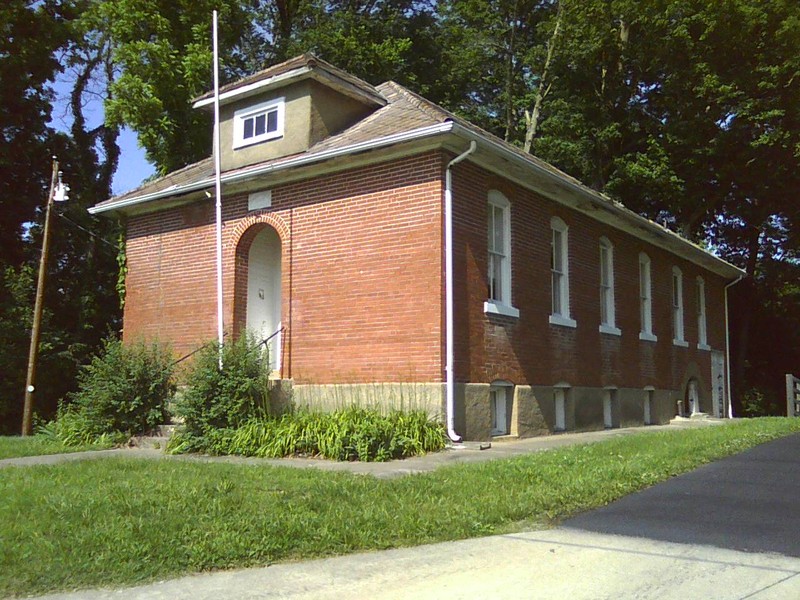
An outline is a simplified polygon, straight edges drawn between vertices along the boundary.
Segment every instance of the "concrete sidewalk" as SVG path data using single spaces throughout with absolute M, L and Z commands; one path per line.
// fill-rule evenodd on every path
M 602 442 L 616 437 L 672 430 L 688 426 L 705 426 L 722 423 L 718 420 L 708 419 L 680 425 L 664 425 L 614 429 L 575 433 L 563 433 L 547 436 L 522 439 L 510 438 L 495 439 L 487 449 L 481 449 L 482 444 L 472 442 L 441 452 L 412 458 L 381 463 L 341 462 L 309 458 L 262 459 L 231 456 L 217 457 L 194 455 L 167 455 L 161 450 L 138 448 L 129 448 L 16 458 L 0 460 L 0 469 L 17 466 L 47 465 L 115 456 L 122 457 L 200 462 L 214 462 L 281 466 L 297 468 L 313 468 L 329 471 L 342 471 L 360 474 L 367 474 L 380 478 L 390 478 L 431 471 L 446 465 L 487 461 L 523 455 L 566 446 Z
M 121 590 L 97 590 L 45 596 L 48 600 L 157 600 L 278 599 L 301 600 L 367 599 L 376 600 L 421 600 L 490 598 L 494 600 L 541 599 L 599 600 L 604 599 L 741 599 L 774 600 L 800 597 L 800 560 L 772 554 L 752 554 L 705 546 L 686 545 L 558 528 L 355 555 L 254 569 L 203 574 Z

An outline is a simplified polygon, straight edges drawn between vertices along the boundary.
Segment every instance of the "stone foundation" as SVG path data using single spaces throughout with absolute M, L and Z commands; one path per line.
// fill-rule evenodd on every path
M 280 412 L 291 406 L 314 410 L 329 411 L 354 406 L 381 410 L 423 410 L 432 417 L 444 421 L 445 417 L 446 387 L 444 383 L 405 383 L 391 382 L 348 384 L 293 384 L 291 380 L 279 380 L 274 383 L 271 400 L 273 410 Z M 515 385 L 509 409 L 510 415 L 509 435 L 521 438 L 553 434 L 556 424 L 554 386 Z M 489 397 L 490 383 L 457 383 L 455 387 L 455 431 L 467 441 L 487 441 L 492 439 Z M 565 389 L 565 431 L 581 431 L 602 430 L 606 425 L 604 417 L 604 400 L 608 389 L 589 387 L 570 387 Z M 649 395 L 645 389 L 619 388 L 614 390 L 611 411 L 611 427 L 631 427 L 646 425 L 644 404 Z M 677 400 L 681 398 L 681 391 L 653 389 L 649 424 L 667 424 L 676 414 Z
M 313 410 L 330 411 L 355 406 L 366 408 L 373 408 L 381 411 L 398 410 L 406 411 L 423 410 L 433 418 L 445 420 L 445 383 L 413 383 L 379 382 L 377 383 L 340 384 L 293 384 L 293 405 Z

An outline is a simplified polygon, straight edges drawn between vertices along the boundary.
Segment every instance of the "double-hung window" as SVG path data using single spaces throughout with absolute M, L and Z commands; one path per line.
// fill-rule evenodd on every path
M 685 347 L 689 345 L 684 338 L 684 315 L 683 286 L 682 271 L 677 267 L 673 267 L 672 274 L 672 309 L 673 331 L 673 344 Z
M 284 120 L 284 98 L 280 98 L 238 110 L 234 114 L 234 133 L 233 145 L 234 149 L 243 147 L 283 136 Z
M 552 217 L 551 222 L 551 282 L 552 308 L 549 320 L 551 324 L 575 327 L 577 322 L 570 317 L 569 286 L 568 232 L 568 226 L 559 217 Z
M 707 325 L 706 312 L 705 289 L 704 279 L 698 276 L 696 280 L 696 303 L 697 319 L 698 341 L 698 349 L 705 350 L 710 350 L 707 339 Z
M 488 225 L 487 229 L 488 245 L 488 271 L 487 275 L 488 287 L 488 299 L 484 306 L 485 312 L 515 317 L 519 317 L 519 311 L 511 305 L 511 227 L 510 202 L 501 193 L 493 190 L 488 195 Z
M 614 268 L 613 253 L 613 246 L 607 238 L 603 237 L 600 241 L 599 247 L 600 253 L 600 306 L 601 318 L 599 330 L 602 333 L 617 335 L 621 335 L 620 329 L 616 327 L 615 320 Z
M 639 293 L 640 315 L 640 332 L 639 336 L 640 340 L 651 341 L 657 341 L 657 337 L 653 332 L 652 305 L 652 295 L 651 262 L 649 256 L 644 253 L 639 253 Z

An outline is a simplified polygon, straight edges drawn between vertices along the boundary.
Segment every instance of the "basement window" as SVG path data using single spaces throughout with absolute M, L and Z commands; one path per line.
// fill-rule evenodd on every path
M 284 97 L 273 100 L 239 110 L 234 113 L 234 133 L 233 148 L 236 149 L 265 141 L 282 137 L 284 125 Z

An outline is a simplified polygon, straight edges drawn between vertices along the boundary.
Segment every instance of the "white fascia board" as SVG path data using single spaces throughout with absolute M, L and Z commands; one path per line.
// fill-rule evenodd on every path
M 569 188 L 578 195 L 594 202 L 598 207 L 606 210 L 618 218 L 631 224 L 631 229 L 625 231 L 650 243 L 658 245 L 655 240 L 646 238 L 636 231 L 637 227 L 654 236 L 667 236 L 678 248 L 664 248 L 699 266 L 711 270 L 707 266 L 700 264 L 691 254 L 701 253 L 708 257 L 719 269 L 716 273 L 726 276 L 722 271 L 728 272 L 731 277 L 745 275 L 744 271 L 711 253 L 667 228 L 644 217 L 564 175 L 562 176 L 520 156 L 500 143 L 480 135 L 457 123 L 453 123 L 453 133 L 464 138 L 477 141 L 480 146 L 487 147 L 491 151 L 526 168 L 533 169 L 539 174 L 553 182 Z M 537 191 L 560 203 L 559 199 L 553 197 L 542 190 Z M 593 215 L 586 213 L 596 219 Z
M 222 105 L 237 97 L 248 95 L 254 92 L 268 88 L 280 83 L 284 84 L 290 80 L 308 75 L 312 72 L 311 68 L 304 66 L 269 78 L 239 87 L 220 94 L 219 98 Z M 192 106 L 195 108 L 199 108 L 213 104 L 214 99 L 213 95 L 211 97 L 196 101 Z
M 296 157 L 281 162 L 258 166 L 227 174 L 222 173 L 221 182 L 228 184 L 255 178 L 262 175 L 316 163 L 346 155 L 354 154 L 409 141 L 417 140 L 450 132 L 455 124 L 450 121 L 434 125 L 353 144 L 348 146 Z M 184 194 L 209 188 L 214 184 L 214 177 L 208 177 L 199 181 L 183 185 L 178 185 L 147 194 L 128 198 L 101 206 L 95 206 L 88 209 L 90 214 L 97 214 L 126 208 L 159 199 Z

